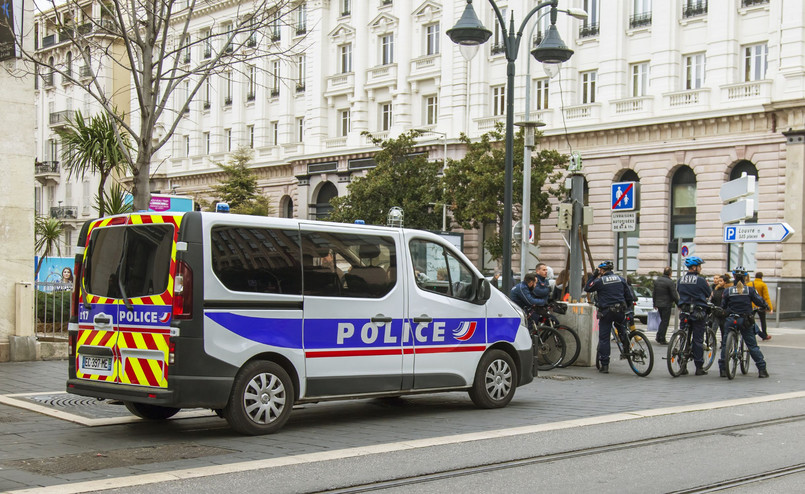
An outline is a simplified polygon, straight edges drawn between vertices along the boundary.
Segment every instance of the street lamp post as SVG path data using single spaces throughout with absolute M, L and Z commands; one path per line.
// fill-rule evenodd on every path
M 440 139 L 443 139 L 444 148 L 443 151 L 443 168 L 442 173 L 446 172 L 447 164 L 446 158 L 447 152 L 447 133 L 433 130 L 429 129 L 413 129 L 416 131 L 422 133 L 430 133 L 435 134 L 440 136 Z M 447 206 L 443 199 L 442 224 L 442 232 L 447 231 Z
M 558 12 L 557 8 L 558 0 L 544 0 L 530 10 L 523 20 L 516 35 L 513 15 L 508 31 L 502 13 L 494 0 L 488 0 L 494 11 L 502 33 L 507 64 L 506 118 L 505 138 L 504 215 L 502 230 L 503 266 L 503 288 L 506 292 L 512 285 L 512 215 L 514 107 L 514 87 L 515 65 L 524 28 L 531 17 L 539 10 L 550 6 L 551 24 L 545 37 L 538 47 L 531 52 L 536 59 L 543 63 L 555 64 L 567 61 L 574 53 L 562 41 L 555 24 Z M 467 5 L 461 17 L 454 27 L 446 32 L 452 41 L 460 46 L 462 52 L 465 56 L 475 47 L 487 41 L 492 33 L 479 20 L 472 5 L 472 0 L 467 0 Z

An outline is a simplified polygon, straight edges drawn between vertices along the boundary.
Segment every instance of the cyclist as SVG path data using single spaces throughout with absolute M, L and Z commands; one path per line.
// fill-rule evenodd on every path
M 707 371 L 703 369 L 704 360 L 703 355 L 703 342 L 706 324 L 708 301 L 712 292 L 710 287 L 705 278 L 700 275 L 704 261 L 695 255 L 686 258 L 685 262 L 688 272 L 679 279 L 677 285 L 677 291 L 679 295 L 679 305 L 682 310 L 690 313 L 689 323 L 693 336 L 693 358 L 696 369 L 695 376 L 707 375 Z M 685 368 L 682 373 L 687 373 Z
M 743 267 L 738 266 L 732 271 L 735 279 L 734 286 L 725 289 L 721 304 L 728 314 L 735 314 L 739 315 L 736 323 L 740 329 L 743 339 L 747 346 L 750 354 L 758 369 L 760 378 L 768 378 L 769 374 L 766 368 L 766 363 L 763 355 L 757 344 L 754 329 L 754 321 L 752 315 L 752 302 L 762 310 L 767 310 L 768 306 L 760 295 L 753 288 L 744 285 L 747 274 Z M 726 378 L 726 371 L 724 365 L 724 348 L 722 344 L 722 352 L 719 360 L 720 376 Z
M 539 325 L 539 318 L 537 311 L 542 307 L 547 306 L 547 296 L 543 298 L 536 297 L 533 291 L 537 285 L 537 275 L 533 273 L 526 273 L 522 281 L 513 287 L 510 292 L 509 298 L 528 313 L 529 309 L 537 309 L 532 311 L 530 316 L 535 325 Z
M 612 272 L 613 266 L 612 261 L 604 261 L 598 265 L 598 269 L 585 287 L 586 293 L 597 292 L 596 305 L 598 309 L 599 327 L 598 357 L 600 365 L 599 372 L 608 374 L 608 367 L 610 359 L 610 339 L 613 323 L 625 329 L 625 311 L 633 309 L 634 299 L 626 280 Z M 622 338 L 626 336 L 623 330 Z

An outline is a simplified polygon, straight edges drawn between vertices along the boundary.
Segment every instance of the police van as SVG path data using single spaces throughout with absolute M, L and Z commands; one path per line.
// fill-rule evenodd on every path
M 76 289 L 73 294 L 67 391 L 78 395 L 121 400 L 131 413 L 146 419 L 167 419 L 183 408 L 212 408 L 241 434 L 263 434 L 278 431 L 288 419 L 294 404 L 336 399 L 394 396 L 417 393 L 464 390 L 479 408 L 506 407 L 518 386 L 531 382 L 537 372 L 530 338 L 522 312 L 488 283 L 459 250 L 435 234 L 417 230 L 199 212 L 157 214 L 142 212 L 89 220 L 80 233 L 75 265 Z

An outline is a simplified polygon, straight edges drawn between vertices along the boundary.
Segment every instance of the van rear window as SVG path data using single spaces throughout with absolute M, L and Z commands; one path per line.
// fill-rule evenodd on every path
M 170 276 L 171 252 L 174 233 L 173 225 L 166 224 L 115 226 L 95 229 L 91 234 L 84 277 L 85 287 L 88 293 L 109 298 L 122 298 L 121 286 L 128 298 L 133 298 L 161 294 L 167 289 Z

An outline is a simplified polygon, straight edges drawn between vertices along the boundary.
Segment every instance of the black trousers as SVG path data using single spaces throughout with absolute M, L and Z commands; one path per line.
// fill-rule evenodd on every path
M 763 339 L 767 338 L 768 334 L 767 332 L 766 313 L 765 311 L 759 311 L 758 314 L 760 321 L 760 329 L 759 336 Z
M 656 339 L 659 341 L 665 341 L 666 339 L 667 328 L 668 328 L 672 311 L 672 307 L 657 307 L 658 311 L 661 318 L 659 327 L 657 333 Z

